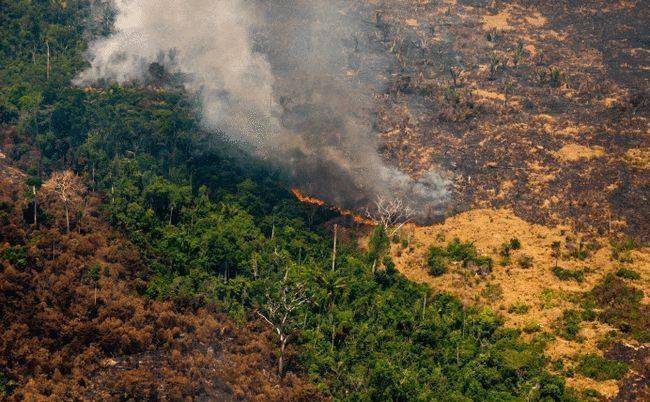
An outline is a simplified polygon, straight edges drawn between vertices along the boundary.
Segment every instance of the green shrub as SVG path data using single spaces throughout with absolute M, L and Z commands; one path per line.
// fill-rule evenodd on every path
M 620 380 L 628 370 L 628 366 L 624 363 L 604 358 L 595 354 L 589 354 L 580 356 L 577 370 L 580 374 L 598 381 L 615 380 Z
M 7 397 L 12 394 L 12 393 L 14 389 L 18 384 L 14 381 L 10 379 L 9 379 L 2 373 L 0 373 L 0 397 Z
M 90 279 L 95 282 L 97 282 L 100 278 L 100 265 L 97 263 L 95 263 L 91 268 L 89 272 Z
M 529 321 L 525 323 L 523 330 L 524 332 L 529 334 L 539 332 L 541 329 L 541 325 L 538 323 L 533 321 Z
M 437 255 L 427 257 L 427 264 L 429 268 L 429 274 L 433 276 L 440 276 L 447 272 L 447 260 L 445 257 Z
M 436 246 L 431 246 L 427 253 L 426 259 L 430 274 L 436 276 L 440 276 L 446 272 L 449 261 L 461 262 L 463 266 L 473 268 L 476 274 L 484 275 L 490 273 L 493 267 L 493 262 L 491 258 L 486 256 L 479 256 L 475 247 L 471 242 L 461 242 L 459 238 L 455 238 L 444 248 Z
M 517 250 L 521 249 L 521 243 L 519 239 L 517 238 L 512 238 L 510 241 L 510 248 L 513 250 Z
M 528 312 L 529 310 L 529 306 L 521 302 L 517 302 L 508 307 L 508 313 L 515 314 L 524 314 Z
M 556 298 L 557 300 L 558 296 L 557 292 L 552 290 L 553 289 L 546 288 L 544 289 L 543 289 L 540 295 L 541 303 L 541 307 L 542 309 L 546 309 L 555 307 L 557 304 Z
M 502 243 L 500 247 L 499 254 L 503 257 L 509 257 L 511 248 L 509 243 Z
M 8 261 L 13 265 L 19 268 L 24 268 L 27 264 L 28 261 L 27 256 L 27 248 L 24 246 L 17 246 L 13 247 L 10 247 L 0 252 L 0 258 L 6 259 Z
M 465 261 L 473 259 L 477 257 L 477 252 L 472 242 L 461 242 L 459 238 L 454 238 L 447 246 L 446 251 L 448 256 L 451 260 L 458 261 Z
M 574 280 L 579 283 L 584 282 L 584 269 L 574 270 L 569 270 L 556 266 L 552 268 L 553 274 L 559 279 L 565 281 L 570 280 Z
M 616 272 L 616 276 L 620 277 L 625 279 L 636 280 L 640 279 L 641 275 L 637 272 L 630 269 L 625 268 L 621 268 Z
M 558 323 L 559 325 L 557 331 L 559 335 L 566 339 L 571 340 L 578 340 L 578 337 L 580 329 L 580 324 L 582 321 L 582 315 L 579 311 L 575 310 L 565 310 L 563 314 Z
M 549 69 L 549 81 L 551 86 L 554 87 L 559 87 L 561 83 L 562 77 L 561 71 L 557 68 L 553 67 Z
M 594 321 L 597 317 L 597 315 L 595 311 L 591 309 L 584 309 L 582 312 L 582 317 L 584 321 L 588 321 L 590 322 Z
M 485 275 L 491 273 L 493 268 L 493 260 L 488 256 L 479 256 L 472 259 L 464 261 L 464 266 L 468 267 L 473 265 L 477 274 Z

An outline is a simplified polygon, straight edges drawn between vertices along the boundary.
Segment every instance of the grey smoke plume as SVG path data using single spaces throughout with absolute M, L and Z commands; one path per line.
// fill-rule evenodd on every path
M 146 78 L 149 65 L 156 61 L 172 73 L 183 73 L 185 89 L 198 96 L 202 104 L 202 117 L 204 125 L 252 148 L 258 155 L 277 162 L 291 171 L 298 187 L 307 192 L 343 207 L 358 208 L 371 202 L 379 195 L 387 198 L 400 197 L 423 216 L 437 210 L 446 199 L 448 182 L 436 172 L 429 172 L 416 180 L 386 163 L 377 152 L 374 132 L 371 127 L 374 94 L 383 90 L 382 78 L 390 64 L 381 52 L 372 51 L 369 36 L 374 28 L 360 18 L 354 1 L 324 0 L 115 0 L 113 5 L 116 12 L 113 33 L 92 43 L 89 50 L 90 68 L 77 76 L 76 83 L 86 85 L 101 79 L 122 83 Z

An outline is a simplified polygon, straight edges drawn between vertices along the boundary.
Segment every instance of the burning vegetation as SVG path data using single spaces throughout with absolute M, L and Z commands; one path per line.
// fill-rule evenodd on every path
M 352 218 L 353 222 L 360 224 L 371 226 L 376 226 L 378 222 L 368 217 L 365 217 L 354 212 L 350 210 L 345 209 L 334 206 L 328 206 L 326 202 L 317 198 L 311 197 L 303 194 L 297 189 L 295 188 L 291 190 L 294 196 L 301 202 L 321 207 L 326 207 L 331 210 L 336 212 L 342 216 Z
M 650 9 L 643 1 L 341 0 L 187 0 L 21 2 L 0 0 L 0 82 L 0 336 L 0 400 L 531 400 L 648 400 L 648 371 L 650 256 L 648 241 L 650 174 L 648 44 Z

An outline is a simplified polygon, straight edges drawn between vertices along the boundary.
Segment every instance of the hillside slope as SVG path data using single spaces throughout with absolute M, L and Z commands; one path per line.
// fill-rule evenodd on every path
M 428 227 L 406 226 L 399 235 L 404 244 L 392 244 L 391 253 L 398 269 L 412 280 L 428 284 L 435 290 L 449 292 L 461 298 L 465 303 L 489 306 L 504 317 L 506 326 L 528 332 L 531 337 L 547 334 L 551 337 L 546 347 L 546 355 L 554 361 L 561 361 L 564 368 L 577 366 L 581 355 L 592 353 L 604 355 L 615 342 L 630 343 L 639 349 L 637 357 L 629 360 L 645 364 L 650 323 L 647 318 L 650 296 L 646 291 L 641 300 L 642 316 L 630 317 L 646 334 L 638 336 L 606 319 L 579 319 L 573 334 L 562 333 L 565 311 L 585 309 L 585 296 L 609 276 L 621 277 L 623 270 L 632 271 L 639 276 L 625 280 L 628 285 L 644 290 L 650 289 L 650 249 L 643 247 L 630 248 L 623 251 L 607 238 L 590 236 L 572 231 L 569 226 L 547 227 L 528 223 L 515 216 L 512 211 L 503 209 L 477 209 L 447 219 L 442 223 Z M 473 243 L 479 255 L 488 256 L 494 261 L 490 274 L 476 275 L 461 263 L 451 263 L 444 275 L 430 274 L 428 260 L 429 247 L 444 247 L 456 238 Z M 568 379 L 568 383 L 580 389 L 595 389 L 605 396 L 613 399 L 627 384 L 613 380 L 596 380 L 577 373 Z M 629 376 L 627 381 L 638 381 L 647 393 L 648 373 L 642 369 Z M 509 244 L 512 238 L 520 243 L 520 248 L 509 250 L 504 256 L 504 244 Z M 559 244 L 557 265 L 562 271 L 557 271 L 553 243 Z M 562 277 L 562 273 L 576 273 L 575 277 Z M 618 294 L 615 303 L 625 296 Z M 602 306 L 595 306 L 597 311 L 602 311 Z
M 29 202 L 23 197 L 24 183 L 16 181 L 16 170 L 1 164 L 0 193 L 0 353 L 0 395 L 10 394 L 14 400 L 154 400 L 181 400 L 188 397 L 198 400 L 315 400 L 322 399 L 312 386 L 292 374 L 279 380 L 272 365 L 273 345 L 268 328 L 258 320 L 252 319 L 246 324 L 237 324 L 200 298 L 177 298 L 173 301 L 157 301 L 144 296 L 150 271 L 144 263 L 137 248 L 107 224 L 96 195 L 89 197 L 77 230 L 66 235 L 46 222 L 36 227 L 29 224 Z

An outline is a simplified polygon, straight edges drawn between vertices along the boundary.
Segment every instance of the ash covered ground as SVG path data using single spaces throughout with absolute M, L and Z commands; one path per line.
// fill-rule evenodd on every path
M 378 148 L 387 161 L 414 176 L 431 169 L 442 170 L 452 178 L 453 188 L 447 214 L 480 207 L 508 207 L 526 221 L 548 225 L 570 222 L 577 230 L 602 234 L 622 234 L 648 241 L 650 165 L 649 102 L 650 52 L 648 48 L 650 9 L 641 1 L 425 1 L 363 1 L 340 13 L 356 13 L 365 21 L 364 30 L 350 40 L 349 69 L 343 73 L 362 82 L 369 73 L 384 83 L 385 91 L 375 94 L 374 110 L 368 112 L 378 134 Z M 377 53 L 388 54 L 391 62 L 388 71 L 370 72 L 363 65 Z

